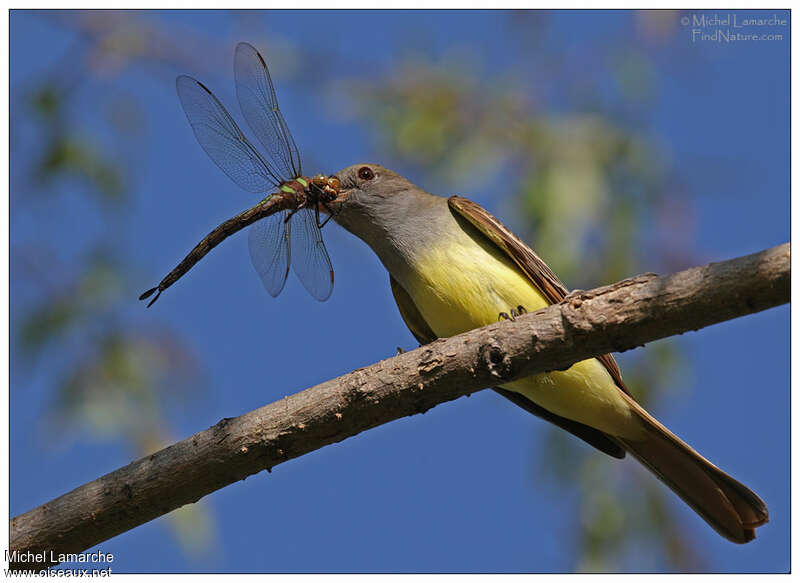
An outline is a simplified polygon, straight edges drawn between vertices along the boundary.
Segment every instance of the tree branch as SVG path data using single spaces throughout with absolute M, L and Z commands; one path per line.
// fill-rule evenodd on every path
M 240 416 L 222 420 L 210 428 L 86 484 L 10 520 L 10 547 L 22 554 L 12 558 L 11 568 L 38 568 L 57 563 L 59 553 L 77 553 L 255 473 L 401 417 L 416 414 L 469 393 L 532 374 L 565 368 L 574 362 L 605 353 L 623 351 L 663 338 L 790 302 L 790 247 L 787 243 L 762 252 L 661 277 L 650 273 L 587 292 L 575 291 L 561 303 L 518 318 L 515 322 L 502 322 L 433 343 L 326 382 Z M 27 553 L 45 553 L 36 558 Z

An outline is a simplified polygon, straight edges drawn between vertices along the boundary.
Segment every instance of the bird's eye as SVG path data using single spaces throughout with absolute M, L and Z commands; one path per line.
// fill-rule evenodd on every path
M 359 168 L 358 175 L 362 180 L 372 180 L 375 176 L 372 169 L 366 166 Z

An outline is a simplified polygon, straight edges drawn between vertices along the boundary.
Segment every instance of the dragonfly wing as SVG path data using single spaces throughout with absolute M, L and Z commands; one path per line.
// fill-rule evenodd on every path
M 291 236 L 291 264 L 294 271 L 307 291 L 317 300 L 324 301 L 330 297 L 333 288 L 334 278 L 333 268 L 322 238 L 322 234 L 317 224 L 317 218 L 314 210 L 305 208 L 295 213 L 291 220 L 292 225 Z
M 299 153 L 290 131 L 280 111 L 276 95 L 266 63 L 258 51 L 249 43 L 239 43 L 236 48 L 234 66 L 237 95 L 241 110 L 248 124 L 264 147 L 272 162 L 271 167 L 282 180 L 291 180 L 301 175 L 302 171 Z
M 248 244 L 251 260 L 265 288 L 271 296 L 275 297 L 279 295 L 283 288 L 287 279 L 290 261 L 289 230 L 290 223 L 285 221 L 288 211 L 283 211 L 260 220 L 250 227 L 248 237 Z
M 250 192 L 265 192 L 280 184 L 281 180 L 272 171 L 263 158 L 247 139 L 233 119 L 224 107 L 205 85 L 191 77 L 183 75 L 176 78 L 176 89 L 184 111 L 198 141 L 214 163 L 242 188 Z

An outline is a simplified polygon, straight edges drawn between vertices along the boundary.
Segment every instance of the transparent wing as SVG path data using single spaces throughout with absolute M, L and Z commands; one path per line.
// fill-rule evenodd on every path
M 250 227 L 248 235 L 248 245 L 252 263 L 258 273 L 263 285 L 270 295 L 274 297 L 278 296 L 284 287 L 288 274 L 290 260 L 289 231 L 290 223 L 286 223 L 285 219 L 288 211 L 282 211 L 258 221 Z
M 300 156 L 290 131 L 280 111 L 272 82 L 266 63 L 258 51 L 249 43 L 239 43 L 236 48 L 234 66 L 237 95 L 242 112 L 248 124 L 264 147 L 271 160 L 271 171 L 285 182 L 302 175 Z
M 184 111 L 198 141 L 214 163 L 242 188 L 248 191 L 263 193 L 282 183 L 248 140 L 224 107 L 208 88 L 194 78 L 183 75 L 176 78 L 176 89 Z
M 307 291 L 317 300 L 324 301 L 330 297 L 333 288 L 334 276 L 332 265 L 323 241 L 321 232 L 317 224 L 317 220 L 313 209 L 301 209 L 289 220 L 292 224 L 291 237 L 291 264 L 294 271 Z

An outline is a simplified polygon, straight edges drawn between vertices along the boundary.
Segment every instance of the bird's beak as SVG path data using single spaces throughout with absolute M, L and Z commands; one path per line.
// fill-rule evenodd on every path
M 320 204 L 316 205 L 318 210 L 326 214 L 333 215 L 337 214 L 341 208 L 341 204 L 336 203 L 347 196 L 347 190 L 342 191 L 340 179 L 335 175 L 327 176 L 319 174 L 313 177 L 310 184 L 317 188 L 317 193 L 320 197 Z M 334 196 L 333 200 L 329 199 Z
M 327 203 L 327 205 L 334 214 L 341 210 L 343 204 L 346 200 L 349 194 L 354 189 L 343 189 L 339 190 L 335 199 Z M 325 207 L 325 205 L 320 205 L 320 210 L 330 214 Z

